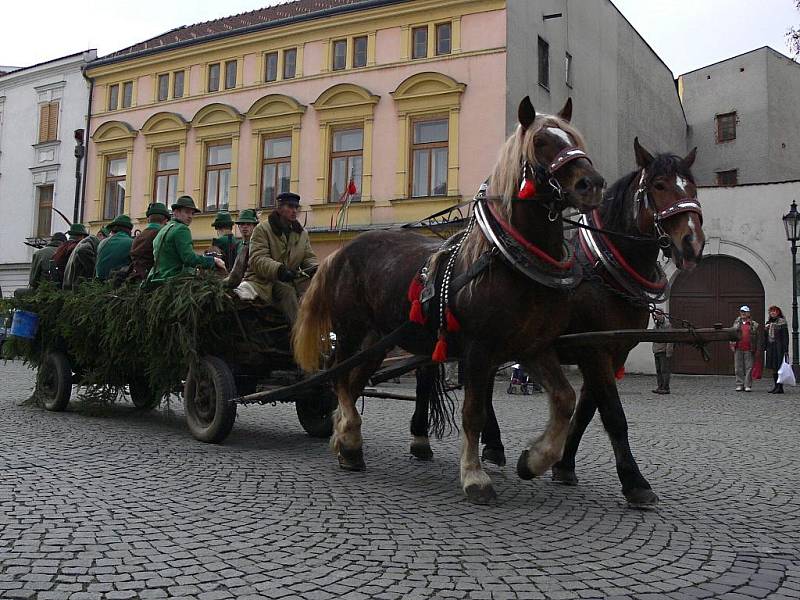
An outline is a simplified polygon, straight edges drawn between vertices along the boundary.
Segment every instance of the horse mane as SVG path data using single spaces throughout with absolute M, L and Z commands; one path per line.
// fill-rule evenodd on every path
M 633 209 L 628 203 L 633 201 L 635 195 L 629 192 L 631 186 L 638 186 L 638 179 L 641 170 L 636 170 L 624 176 L 618 180 L 606 191 L 600 211 L 603 222 L 605 228 L 612 231 L 629 232 L 636 228 Z M 685 168 L 682 157 L 669 153 L 657 154 L 647 170 L 649 175 L 644 184 L 649 185 L 655 177 L 680 175 L 689 181 L 695 184 L 695 179 L 689 168 Z
M 585 151 L 586 147 L 582 134 L 567 121 L 557 116 L 539 113 L 529 128 L 525 131 L 519 124 L 511 136 L 509 136 L 501 148 L 495 165 L 492 171 L 488 190 L 489 202 L 493 202 L 498 212 L 510 223 L 512 212 L 512 202 L 518 191 L 521 181 L 522 164 L 525 159 L 535 165 L 534 136 L 545 127 L 556 127 L 566 132 L 573 139 L 576 146 Z M 463 243 L 461 256 L 465 264 L 471 264 L 489 247 L 489 243 L 478 228 L 474 228 Z

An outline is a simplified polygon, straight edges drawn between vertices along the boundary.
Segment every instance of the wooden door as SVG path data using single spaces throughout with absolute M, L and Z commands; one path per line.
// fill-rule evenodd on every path
M 730 327 L 742 305 L 750 305 L 753 319 L 763 326 L 765 314 L 764 289 L 756 273 L 742 261 L 728 256 L 711 256 L 702 260 L 696 269 L 689 273 L 681 272 L 674 281 L 670 298 L 669 311 L 673 316 L 685 319 L 697 327 L 713 327 L 715 323 L 721 323 L 725 327 Z M 726 343 L 715 343 L 707 346 L 711 361 L 704 362 L 699 351 L 692 347 L 684 345 L 677 345 L 673 359 L 673 373 L 733 375 L 733 355 Z M 673 323 L 673 327 L 679 327 L 679 323 Z

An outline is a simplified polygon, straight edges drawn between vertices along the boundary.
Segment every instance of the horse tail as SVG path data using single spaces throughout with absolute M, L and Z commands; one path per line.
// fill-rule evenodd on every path
M 332 276 L 332 260 L 336 252 L 322 262 L 303 297 L 299 308 L 298 317 L 293 330 L 292 341 L 293 353 L 297 364 L 306 372 L 313 372 L 319 370 L 321 355 L 330 351 L 331 314 L 329 302 L 333 300 L 333 295 L 329 289 L 333 281 Z
M 428 367 L 433 370 L 432 386 L 428 394 L 429 401 L 430 431 L 436 438 L 441 439 L 444 435 L 459 430 L 455 418 L 456 399 L 447 386 L 444 364 Z

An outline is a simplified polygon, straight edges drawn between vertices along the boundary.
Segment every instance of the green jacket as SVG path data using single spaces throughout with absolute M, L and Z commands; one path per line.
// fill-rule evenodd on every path
M 196 267 L 210 269 L 216 265 L 213 258 L 196 254 L 193 248 L 191 230 L 185 224 L 173 218 L 169 223 L 160 229 L 153 242 L 154 265 L 147 277 L 147 282 L 157 282 L 172 278 L 185 273 L 192 273 Z
M 125 231 L 119 231 L 110 237 L 103 240 L 100 244 L 97 251 L 97 257 L 95 269 L 95 275 L 99 280 L 104 281 L 108 279 L 113 271 L 125 268 L 130 264 L 130 252 L 133 240 L 130 234 Z
M 62 243 L 56 241 L 52 241 L 32 255 L 31 269 L 29 279 L 29 287 L 33 288 L 37 287 L 40 281 L 49 279 L 50 264 L 55 253 Z
M 241 239 L 235 237 L 231 234 L 229 234 L 212 240 L 212 245 L 219 249 L 222 254 L 225 263 L 228 270 L 232 269 L 238 254 L 243 244 Z
M 247 269 L 244 279 L 252 285 L 260 298 L 267 302 L 272 302 L 272 288 L 282 264 L 290 269 L 306 269 L 318 265 L 319 261 L 311 247 L 308 234 L 298 222 L 294 222 L 289 228 L 282 228 L 278 214 L 273 212 L 267 220 L 256 226 L 250 241 Z M 296 283 L 292 282 L 296 289 Z

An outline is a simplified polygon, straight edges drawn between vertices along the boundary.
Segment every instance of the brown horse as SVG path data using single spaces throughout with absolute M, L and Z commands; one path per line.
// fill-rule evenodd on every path
M 562 372 L 551 343 L 567 325 L 566 290 L 553 289 L 532 280 L 494 252 L 491 243 L 480 227 L 468 228 L 455 261 L 453 276 L 463 273 L 484 256 L 490 261 L 487 269 L 451 296 L 447 306 L 460 322 L 460 332 L 448 335 L 449 354 L 463 359 L 467 376 L 462 418 L 463 442 L 460 471 L 462 488 L 470 502 L 487 503 L 496 497 L 491 481 L 481 467 L 478 442 L 485 418 L 488 393 L 496 367 L 511 358 L 523 356 L 542 365 L 543 382 L 550 393 L 551 417 L 543 434 L 525 451 L 527 469 L 542 475 L 560 458 L 576 398 Z M 397 232 L 381 231 L 363 234 L 323 262 L 302 302 L 292 342 L 297 363 L 306 370 L 318 369 L 320 352 L 325 350 L 329 330 L 337 333 L 334 366 L 409 321 L 408 286 L 440 245 L 429 238 Z M 485 207 L 524 247 L 535 248 L 552 264 L 564 268 L 563 226 L 557 215 L 567 205 L 587 212 L 601 204 L 604 182 L 584 153 L 585 145 L 579 133 L 569 123 L 572 107 L 569 100 L 557 116 L 538 115 L 527 97 L 519 106 L 519 127 L 504 145 L 492 175 Z M 377 369 L 386 354 L 379 353 L 334 381 L 339 402 L 331 444 L 343 469 L 364 470 L 360 416 L 354 406 L 370 375 Z M 428 326 L 413 325 L 414 331 L 403 338 L 398 345 L 414 354 L 430 355 L 437 340 L 436 315 L 429 315 Z M 545 192 L 523 199 L 520 190 L 530 173 Z
M 648 304 L 666 293 L 666 280 L 659 276 L 657 264 L 659 249 L 670 255 L 678 269 L 692 270 L 700 259 L 705 241 L 694 179 L 690 169 L 695 159 L 696 148 L 683 158 L 668 153 L 654 157 L 635 139 L 634 147 L 638 170 L 622 178 L 608 189 L 603 205 L 590 220 L 593 226 L 626 235 L 610 236 L 585 231 L 581 233 L 579 252 L 588 275 L 569 299 L 570 315 L 568 333 L 646 328 L 650 315 Z M 561 350 L 558 355 L 562 364 L 578 364 L 584 377 L 584 383 L 562 458 L 553 468 L 553 479 L 575 486 L 575 455 L 581 438 L 597 408 L 611 440 L 624 495 L 633 506 L 655 505 L 658 499 L 636 464 L 628 442 L 626 418 L 619 398 L 614 376 L 636 343 L 615 343 L 589 351 Z M 412 455 L 428 460 L 431 454 L 427 436 L 427 405 L 431 393 L 430 380 L 436 374 L 427 367 L 418 374 L 418 400 L 412 423 Z M 495 414 L 490 403 L 482 440 L 484 444 L 483 459 L 501 465 L 505 464 L 505 455 Z M 618 252 L 621 260 L 614 257 L 611 247 Z M 626 274 L 625 264 L 634 272 Z

